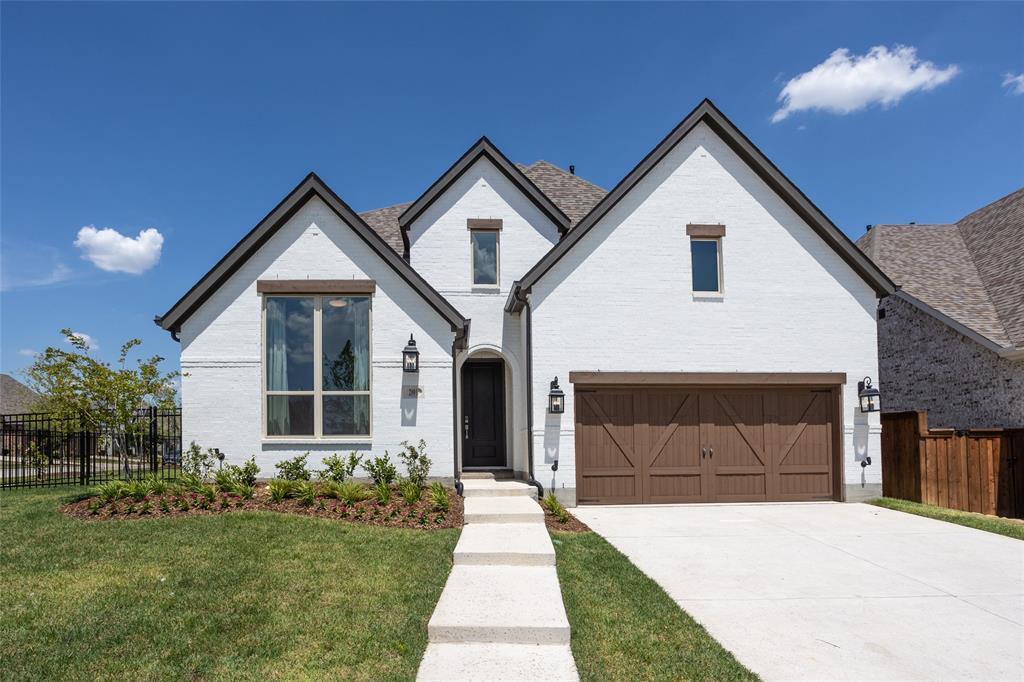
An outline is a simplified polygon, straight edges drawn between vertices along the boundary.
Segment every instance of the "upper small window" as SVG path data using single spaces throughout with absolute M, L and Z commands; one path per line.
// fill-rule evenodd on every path
M 494 286 L 498 285 L 499 243 L 499 232 L 495 230 L 471 230 L 473 285 Z
M 721 292 L 720 253 L 720 239 L 691 239 L 692 286 L 693 292 L 716 293 Z

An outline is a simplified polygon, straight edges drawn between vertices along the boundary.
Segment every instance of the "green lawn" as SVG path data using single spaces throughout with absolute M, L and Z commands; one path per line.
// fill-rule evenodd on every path
M 551 533 L 555 544 L 559 578 L 572 633 L 572 650 L 582 681 L 643 680 L 757 680 L 756 676 L 745 668 L 684 611 L 652 580 L 646 576 L 623 555 L 595 533 L 568 533 L 555 531 Z
M 886 508 L 966 526 L 1017 539 L 1024 540 L 1024 521 L 991 516 L 975 513 L 956 510 L 893 498 L 884 497 L 871 500 L 870 504 Z
M 385 529 L 269 512 L 237 512 L 194 518 L 85 522 L 64 517 L 55 508 L 69 493 L 65 490 L 0 492 L 0 673 L 4 680 L 178 679 L 369 680 L 413 679 L 426 644 L 426 626 L 449 572 L 458 530 L 425 531 Z

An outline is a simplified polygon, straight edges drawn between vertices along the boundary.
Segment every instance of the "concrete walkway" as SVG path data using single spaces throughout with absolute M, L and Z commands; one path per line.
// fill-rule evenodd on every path
M 630 558 L 747 667 L 767 680 L 1024 680 L 1024 542 L 965 527 L 862 504 L 806 503 L 800 504 L 580 507 L 573 513 Z
M 575 681 L 579 680 L 569 645 L 570 631 L 556 574 L 554 549 L 544 523 L 543 511 L 535 500 L 536 489 L 518 481 L 496 481 L 488 474 L 478 478 L 464 478 L 465 526 L 455 549 L 453 569 L 428 625 L 429 642 L 416 678 L 421 681 L 476 680 L 484 681 L 555 680 Z

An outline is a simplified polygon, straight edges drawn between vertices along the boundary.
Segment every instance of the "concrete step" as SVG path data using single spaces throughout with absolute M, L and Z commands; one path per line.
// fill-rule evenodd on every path
M 500 681 L 515 682 L 534 682 L 539 679 L 549 682 L 577 682 L 579 678 L 569 646 L 565 644 L 553 645 L 450 643 L 430 643 L 425 651 L 417 677 L 418 682 L 448 682 L 452 680 L 488 682 Z
M 519 644 L 569 644 L 570 629 L 562 602 L 556 569 L 552 566 L 475 566 L 455 565 L 452 570 L 435 610 L 428 624 L 428 638 L 431 643 L 465 642 Z
M 467 497 L 464 501 L 464 524 L 487 523 L 538 523 L 543 524 L 543 511 L 537 502 L 527 496 L 504 496 L 500 497 Z
M 504 481 L 485 479 L 471 479 L 463 481 L 464 490 L 462 494 L 466 497 L 488 497 L 511 496 L 527 496 L 537 500 L 537 488 L 523 482 L 510 480 Z
M 460 477 L 462 481 L 475 480 L 495 480 L 495 476 L 493 472 L 487 471 L 463 471 Z
M 540 523 L 510 524 L 473 523 L 464 527 L 454 552 L 454 565 L 555 566 L 555 552 L 545 525 Z

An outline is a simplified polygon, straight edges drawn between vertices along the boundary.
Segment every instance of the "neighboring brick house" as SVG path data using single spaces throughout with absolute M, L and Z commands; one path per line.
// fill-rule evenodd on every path
M 1024 189 L 1020 189 L 970 214 L 952 225 L 874 225 L 856 243 L 900 288 L 896 295 L 883 299 L 879 309 L 879 365 L 883 412 L 927 410 L 930 425 L 955 428 L 1024 427 Z

